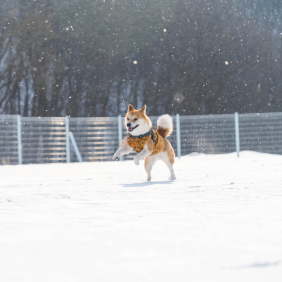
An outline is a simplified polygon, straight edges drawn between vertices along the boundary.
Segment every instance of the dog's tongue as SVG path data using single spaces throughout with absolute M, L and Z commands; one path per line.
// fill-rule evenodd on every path
M 128 131 L 132 131 L 132 129 L 134 128 L 130 127 L 129 126 Z

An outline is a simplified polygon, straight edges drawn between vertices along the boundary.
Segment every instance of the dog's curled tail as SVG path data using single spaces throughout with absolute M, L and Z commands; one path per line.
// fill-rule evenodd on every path
M 160 116 L 157 122 L 157 133 L 161 135 L 164 138 L 168 137 L 172 132 L 173 130 L 173 122 L 171 116 L 170 116 L 167 114 Z

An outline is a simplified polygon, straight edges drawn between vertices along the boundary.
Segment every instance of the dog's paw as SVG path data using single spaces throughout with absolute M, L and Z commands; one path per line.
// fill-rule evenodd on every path
M 137 165 L 139 165 L 139 159 L 135 157 L 134 158 L 134 163 Z
M 112 159 L 114 161 L 118 160 L 120 158 L 115 154 Z

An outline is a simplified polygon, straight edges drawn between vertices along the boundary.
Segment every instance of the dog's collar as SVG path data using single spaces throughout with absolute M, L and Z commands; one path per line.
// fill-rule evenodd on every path
M 129 133 L 128 134 L 130 138 L 142 139 L 143 138 L 147 136 L 151 135 L 151 137 L 154 143 L 154 133 L 152 128 L 150 131 L 144 134 L 136 136 L 134 136 Z

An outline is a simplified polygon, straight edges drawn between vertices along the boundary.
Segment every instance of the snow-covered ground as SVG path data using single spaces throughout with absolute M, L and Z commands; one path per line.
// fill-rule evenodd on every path
M 177 180 L 173 182 L 167 181 L 168 172 L 163 163 L 158 163 L 153 170 L 152 182 L 147 182 L 143 164 L 136 168 L 133 161 L 121 162 L 109 162 L 12 166 L 0 166 L 0 281 L 5 282 L 14 281 L 27 282 L 58 281 L 132 282 L 233 281 L 282 281 L 282 156 L 263 154 L 243 151 L 238 159 L 235 153 L 223 155 L 201 155 L 193 154 L 176 160 L 175 169 Z

